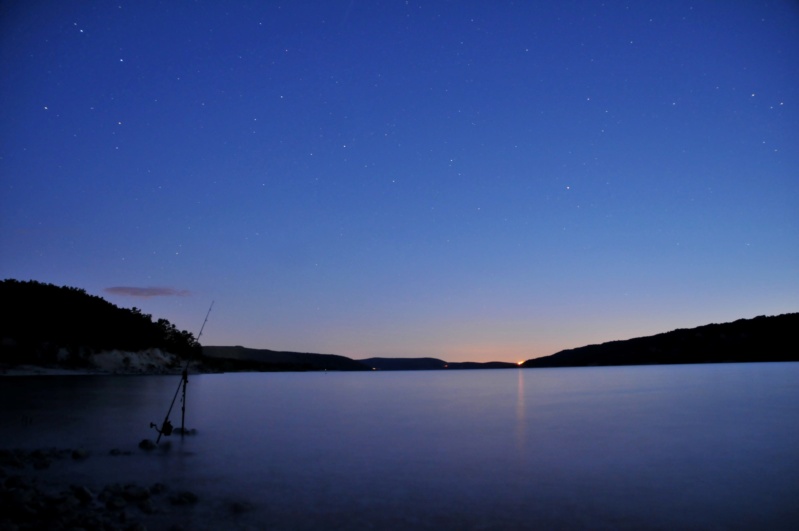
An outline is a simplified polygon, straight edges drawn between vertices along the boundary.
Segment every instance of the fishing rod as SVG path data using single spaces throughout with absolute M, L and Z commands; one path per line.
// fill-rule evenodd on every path
M 182 398 L 181 431 L 181 436 L 185 435 L 185 413 L 186 391 L 186 386 L 188 382 L 188 370 L 191 358 L 187 356 L 186 364 L 183 370 L 180 382 L 173 397 L 172 401 L 160 429 L 159 429 L 155 423 L 150 422 L 150 427 L 155 429 L 159 434 L 156 440 L 156 445 L 160 442 L 160 438 L 164 435 L 169 436 L 173 431 L 173 427 L 169 419 L 172 410 L 178 394 L 182 386 L 183 391 Z M 213 307 L 214 301 L 212 301 L 195 341 L 199 344 L 199 341 L 210 314 Z

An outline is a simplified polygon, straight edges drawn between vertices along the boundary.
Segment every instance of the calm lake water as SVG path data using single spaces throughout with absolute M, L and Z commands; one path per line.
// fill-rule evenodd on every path
M 199 431 L 195 436 L 163 438 L 160 449 L 148 454 L 137 449 L 138 441 L 158 435 L 147 426 L 163 419 L 180 377 L 49 376 L 0 378 L 0 448 L 68 447 L 89 449 L 93 456 L 82 464 L 63 464 L 71 482 L 90 484 L 131 481 L 145 484 L 157 481 L 196 492 L 204 502 L 190 510 L 186 529 L 214 528 L 218 500 L 246 500 L 256 508 L 224 526 L 287 529 L 799 529 L 799 363 L 773 363 L 638 367 L 411 372 L 230 374 L 189 377 L 186 425 Z M 129 456 L 108 456 L 111 448 L 133 451 Z M 180 426 L 180 397 L 171 418 Z

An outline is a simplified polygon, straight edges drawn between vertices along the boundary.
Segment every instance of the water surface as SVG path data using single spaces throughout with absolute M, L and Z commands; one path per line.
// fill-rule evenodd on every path
M 161 449 L 146 455 L 135 447 L 142 438 L 156 438 L 148 423 L 161 421 L 177 388 L 180 377 L 65 376 L 3 378 L 0 382 L 0 430 L 3 447 L 72 447 L 90 449 L 93 457 L 79 467 L 64 468 L 71 480 L 90 483 L 133 480 L 142 483 L 158 481 L 197 492 L 203 500 L 248 500 L 256 509 L 227 524 L 285 529 L 451 528 L 482 529 L 542 528 L 645 529 L 796 529 L 799 525 L 799 422 L 799 363 L 770 363 L 642 367 L 346 373 L 269 373 L 190 376 L 187 398 L 186 426 L 199 431 L 194 437 L 162 439 Z M 193 508 L 188 528 L 213 528 L 214 503 Z M 134 451 L 130 456 L 108 457 L 111 448 Z M 180 425 L 180 396 L 170 417 Z

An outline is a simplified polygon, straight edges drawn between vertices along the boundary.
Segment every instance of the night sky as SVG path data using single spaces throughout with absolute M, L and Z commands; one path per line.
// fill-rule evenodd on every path
M 124 307 L 136 307 L 196 334 L 212 301 L 216 301 L 201 341 L 206 344 L 341 354 L 352 358 L 433 356 L 450 361 L 521 361 L 577 346 L 799 309 L 799 3 L 792 1 L 349 1 L 93 1 L 79 2 L 4 0 L 0 8 L 0 277 L 78 287 Z

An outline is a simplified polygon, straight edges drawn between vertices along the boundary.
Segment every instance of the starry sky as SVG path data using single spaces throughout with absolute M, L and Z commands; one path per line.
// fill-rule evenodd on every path
M 560 1 L 556 2 L 384 0 L 264 1 L 3 1 L 0 7 L 0 277 L 78 287 L 123 307 L 135 307 L 197 334 L 212 300 L 215 304 L 201 339 L 204 344 L 341 354 L 352 358 L 432 356 L 450 361 L 520 361 L 588 344 L 743 318 L 799 311 L 799 4 L 792 1 Z

